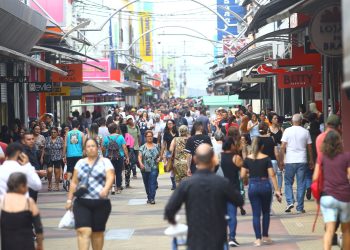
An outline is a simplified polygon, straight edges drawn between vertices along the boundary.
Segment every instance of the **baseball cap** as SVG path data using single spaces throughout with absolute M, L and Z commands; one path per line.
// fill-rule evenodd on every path
M 339 116 L 338 116 L 334 114 L 330 115 L 327 119 L 327 123 L 325 124 L 330 125 L 336 127 L 340 125 L 340 120 Z
M 132 121 L 134 121 L 134 117 L 132 115 L 128 115 L 126 118 L 126 120 L 132 119 Z

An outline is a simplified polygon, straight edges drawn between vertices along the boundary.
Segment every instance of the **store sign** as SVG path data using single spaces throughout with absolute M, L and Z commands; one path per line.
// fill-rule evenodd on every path
M 51 92 L 52 90 L 53 84 L 51 83 L 45 83 L 33 82 L 28 84 L 28 91 L 31 93 L 40 93 Z
M 287 88 L 295 88 L 310 87 L 315 86 L 321 82 L 321 74 L 315 71 L 301 71 L 299 72 L 290 72 L 277 74 L 278 89 L 279 87 L 280 89 Z
M 74 87 L 64 86 L 62 87 L 54 87 L 52 90 L 52 92 L 46 94 L 46 96 L 81 96 L 82 94 L 82 88 L 80 87 Z
M 101 59 L 99 59 L 99 63 L 93 60 L 88 59 L 86 63 L 90 64 L 88 65 L 84 64 L 83 67 L 83 80 L 86 81 L 97 81 L 110 80 L 110 64 L 109 59 L 105 58 Z M 98 68 L 104 69 L 104 71 L 102 71 Z M 92 67 L 95 66 L 97 67 Z
M 80 84 L 83 80 L 83 69 L 82 64 L 56 64 L 55 66 L 68 73 L 68 75 L 66 76 L 61 75 L 57 73 L 52 73 L 52 81 L 55 82 L 74 83 L 80 82 Z
M 248 84 L 255 83 L 264 83 L 266 82 L 266 78 L 264 77 L 257 77 L 247 76 L 242 78 L 242 83 L 250 83 Z
M 340 4 L 333 3 L 321 8 L 315 15 L 311 20 L 309 29 L 310 31 L 310 38 L 316 49 L 320 53 L 324 55 L 332 57 L 341 56 L 343 52 L 342 37 L 341 9 Z
M 16 76 L 0 76 L 0 82 L 5 83 L 20 83 L 27 82 L 29 81 L 29 77 L 27 76 L 20 76 L 22 77 Z

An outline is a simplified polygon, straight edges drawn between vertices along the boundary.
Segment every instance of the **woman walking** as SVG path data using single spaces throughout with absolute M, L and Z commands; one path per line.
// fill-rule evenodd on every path
M 161 153 L 161 157 L 163 157 L 165 151 L 165 161 L 167 166 L 172 166 L 173 164 L 173 159 L 172 154 L 170 151 L 170 145 L 174 138 L 179 136 L 176 126 L 175 121 L 170 119 L 166 122 L 166 126 L 164 131 L 162 147 Z M 172 183 L 172 187 L 171 190 L 175 190 L 176 188 L 175 176 L 173 171 L 171 171 L 170 174 L 170 178 Z
M 225 177 L 229 180 L 233 187 L 236 191 L 241 192 L 240 184 L 240 180 L 239 176 L 240 170 L 243 164 L 242 158 L 236 154 L 236 145 L 233 137 L 225 137 L 222 147 L 223 152 L 221 154 L 221 168 L 223 172 L 224 177 Z M 237 216 L 237 207 L 233 203 L 229 202 L 227 205 L 227 213 L 229 217 L 228 223 L 229 229 L 229 243 L 230 247 L 236 247 L 241 245 L 236 241 Z
M 122 190 L 122 174 L 124 163 L 124 158 L 127 164 L 129 161 L 129 156 L 125 141 L 123 136 L 117 133 L 119 129 L 118 125 L 112 122 L 108 127 L 110 135 L 106 136 L 103 143 L 103 151 L 105 152 L 105 156 L 110 159 L 115 170 L 116 180 L 115 178 L 115 183 L 112 188 L 112 194 L 114 195 L 115 193 L 120 194 Z
M 88 130 L 87 139 L 93 139 L 97 141 L 98 145 L 98 152 L 99 156 L 102 156 L 102 138 L 98 133 L 99 127 L 97 123 L 92 123 L 89 128 Z
M 321 198 L 320 203 L 324 221 L 326 225 L 326 231 L 324 235 L 324 250 L 330 250 L 332 247 L 332 239 L 336 229 L 337 220 L 339 219 L 342 226 L 343 240 L 342 249 L 350 249 L 350 153 L 345 153 L 343 149 L 341 137 L 335 130 L 330 130 L 327 134 L 321 147 L 322 156 L 318 158 L 314 172 L 313 179 L 316 180 L 319 176 L 321 170 L 323 174 L 323 195 Z
M 246 178 L 249 172 L 249 181 L 248 196 L 251 203 L 253 214 L 253 225 L 256 239 L 253 246 L 260 246 L 263 244 L 271 244 L 272 242 L 268 234 L 270 222 L 270 208 L 272 200 L 272 195 L 271 197 L 272 190 L 271 183 L 269 179 L 270 178 L 274 187 L 276 196 L 279 202 L 281 201 L 282 197 L 280 191 L 279 192 L 277 182 L 270 158 L 266 155 L 262 153 L 263 147 L 263 143 L 259 138 L 257 138 L 253 141 L 252 152 L 244 161 L 241 171 L 241 179 Z M 262 233 L 261 230 L 261 212 L 263 217 L 262 222 Z
M 64 166 L 63 161 L 63 149 L 64 143 L 63 139 L 59 136 L 57 127 L 53 127 L 51 130 L 51 137 L 46 138 L 45 147 L 42 153 L 41 158 L 41 162 L 48 165 L 47 171 L 48 187 L 48 191 L 59 191 L 59 187 L 61 171 L 62 167 Z M 53 171 L 55 176 L 55 185 L 52 190 L 52 177 Z
M 249 132 L 252 142 L 254 139 L 255 138 L 259 136 L 259 131 L 258 127 L 259 123 L 258 119 L 257 114 L 253 113 L 251 119 L 248 123 L 248 127 L 247 128 Z
M 140 129 L 141 137 L 141 144 L 139 145 L 143 145 L 145 142 L 145 132 L 149 129 L 148 127 L 148 123 L 149 121 L 147 112 L 143 112 L 141 117 L 139 118 L 138 125 Z
M 25 195 L 28 194 L 27 179 L 25 174 L 17 172 L 10 175 L 7 183 L 8 189 L 8 193 L 1 198 L 1 249 L 20 250 L 26 249 L 27 250 L 43 250 L 43 228 L 38 208 L 35 201 Z M 33 235 L 33 225 L 36 236 L 36 247 L 34 246 Z
M 175 179 L 177 186 L 186 176 L 187 178 L 187 155 L 185 151 L 184 151 L 188 138 L 188 129 L 186 125 L 182 125 L 181 127 L 180 125 L 179 131 L 180 137 L 175 137 L 172 142 L 170 146 L 170 151 L 174 156 L 174 168 L 173 170 L 175 175 Z
M 159 172 L 158 168 L 158 164 L 160 160 L 160 153 L 159 146 L 153 143 L 153 131 L 146 131 L 145 135 L 146 139 L 146 143 L 140 147 L 138 158 L 142 175 L 143 180 L 147 196 L 147 203 L 151 204 L 155 204 L 155 199 L 157 184 L 157 180 Z
M 125 177 L 125 187 L 128 188 L 130 187 L 131 167 L 132 164 L 136 164 L 137 160 L 137 157 L 133 149 L 134 145 L 134 138 L 128 133 L 127 132 L 127 126 L 124 124 L 120 124 L 120 132 L 122 136 L 123 136 L 126 143 L 127 151 L 128 149 L 129 162 L 124 161 Z
M 88 250 L 91 243 L 94 250 L 102 250 L 104 243 L 104 233 L 107 221 L 111 211 L 111 203 L 108 198 L 108 194 L 115 180 L 114 168 L 109 159 L 98 156 L 98 143 L 92 139 L 88 139 L 85 143 L 84 147 L 87 157 L 78 161 L 74 169 L 74 172 L 67 198 L 66 207 L 67 210 L 73 208 L 75 223 L 78 239 L 78 250 Z M 75 196 L 74 206 L 72 201 L 74 196 Z
M 277 175 L 278 185 L 278 189 L 281 193 L 282 183 L 282 177 L 281 172 L 279 168 L 279 154 L 278 149 L 273 137 L 268 134 L 268 130 L 269 130 L 268 124 L 264 122 L 260 122 L 259 125 L 259 129 L 260 137 L 259 135 L 260 142 L 263 146 L 262 153 L 266 155 L 270 158 L 275 175 Z

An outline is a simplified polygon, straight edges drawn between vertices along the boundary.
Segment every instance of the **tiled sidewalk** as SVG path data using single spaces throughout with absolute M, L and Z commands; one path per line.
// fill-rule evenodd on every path
M 170 249 L 170 245 L 171 239 L 163 235 L 164 230 L 168 225 L 163 219 L 163 209 L 171 193 L 169 176 L 167 174 L 159 177 L 159 187 L 156 198 L 157 205 L 145 205 L 145 196 L 141 178 L 133 180 L 131 184 L 133 188 L 125 190 L 119 195 L 112 196 L 112 212 L 107 225 L 106 240 L 104 249 L 109 250 L 162 250 Z M 317 226 L 316 232 L 312 234 L 311 230 L 316 208 L 314 201 L 305 201 L 305 208 L 307 213 L 302 215 L 288 214 L 284 214 L 285 203 L 280 204 L 275 201 L 273 205 L 273 216 L 271 217 L 270 234 L 271 238 L 276 242 L 273 245 L 261 247 L 261 249 L 304 250 L 311 249 L 313 250 L 322 249 L 322 238 L 323 228 L 322 217 L 320 217 Z M 39 196 L 39 206 L 41 210 L 45 232 L 45 249 L 53 250 L 72 249 L 77 249 L 77 244 L 74 230 L 59 230 L 57 226 L 60 219 L 64 213 L 65 193 L 61 192 L 53 193 L 42 192 Z M 252 222 L 251 211 L 249 201 L 245 206 L 248 214 L 245 216 L 238 215 L 237 241 L 242 244 L 238 249 L 256 249 L 252 245 L 254 238 L 254 232 L 252 226 Z M 181 219 L 184 220 L 184 214 Z

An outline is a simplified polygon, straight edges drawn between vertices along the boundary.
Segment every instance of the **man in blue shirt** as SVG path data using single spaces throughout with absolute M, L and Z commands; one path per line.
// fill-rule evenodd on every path
M 66 183 L 62 186 L 68 191 L 74 168 L 76 164 L 83 156 L 83 146 L 85 142 L 85 138 L 84 134 L 80 131 L 79 130 L 80 125 L 78 120 L 74 120 L 73 119 L 72 124 L 73 129 L 67 133 L 65 140 L 64 149 L 63 151 L 65 155 L 64 160 L 67 165 L 67 183 Z
M 122 189 L 122 174 L 124 159 L 125 157 L 126 164 L 129 164 L 129 156 L 128 151 L 125 140 L 123 136 L 117 133 L 119 130 L 118 124 L 112 123 L 108 126 L 108 130 L 110 135 L 105 137 L 103 143 L 103 148 L 104 156 L 110 159 L 115 170 L 116 178 L 115 183 L 112 188 L 112 194 L 116 194 L 114 193 L 120 194 Z M 109 150 L 117 150 L 120 152 L 109 152 Z M 115 192 L 115 185 L 118 188 Z

